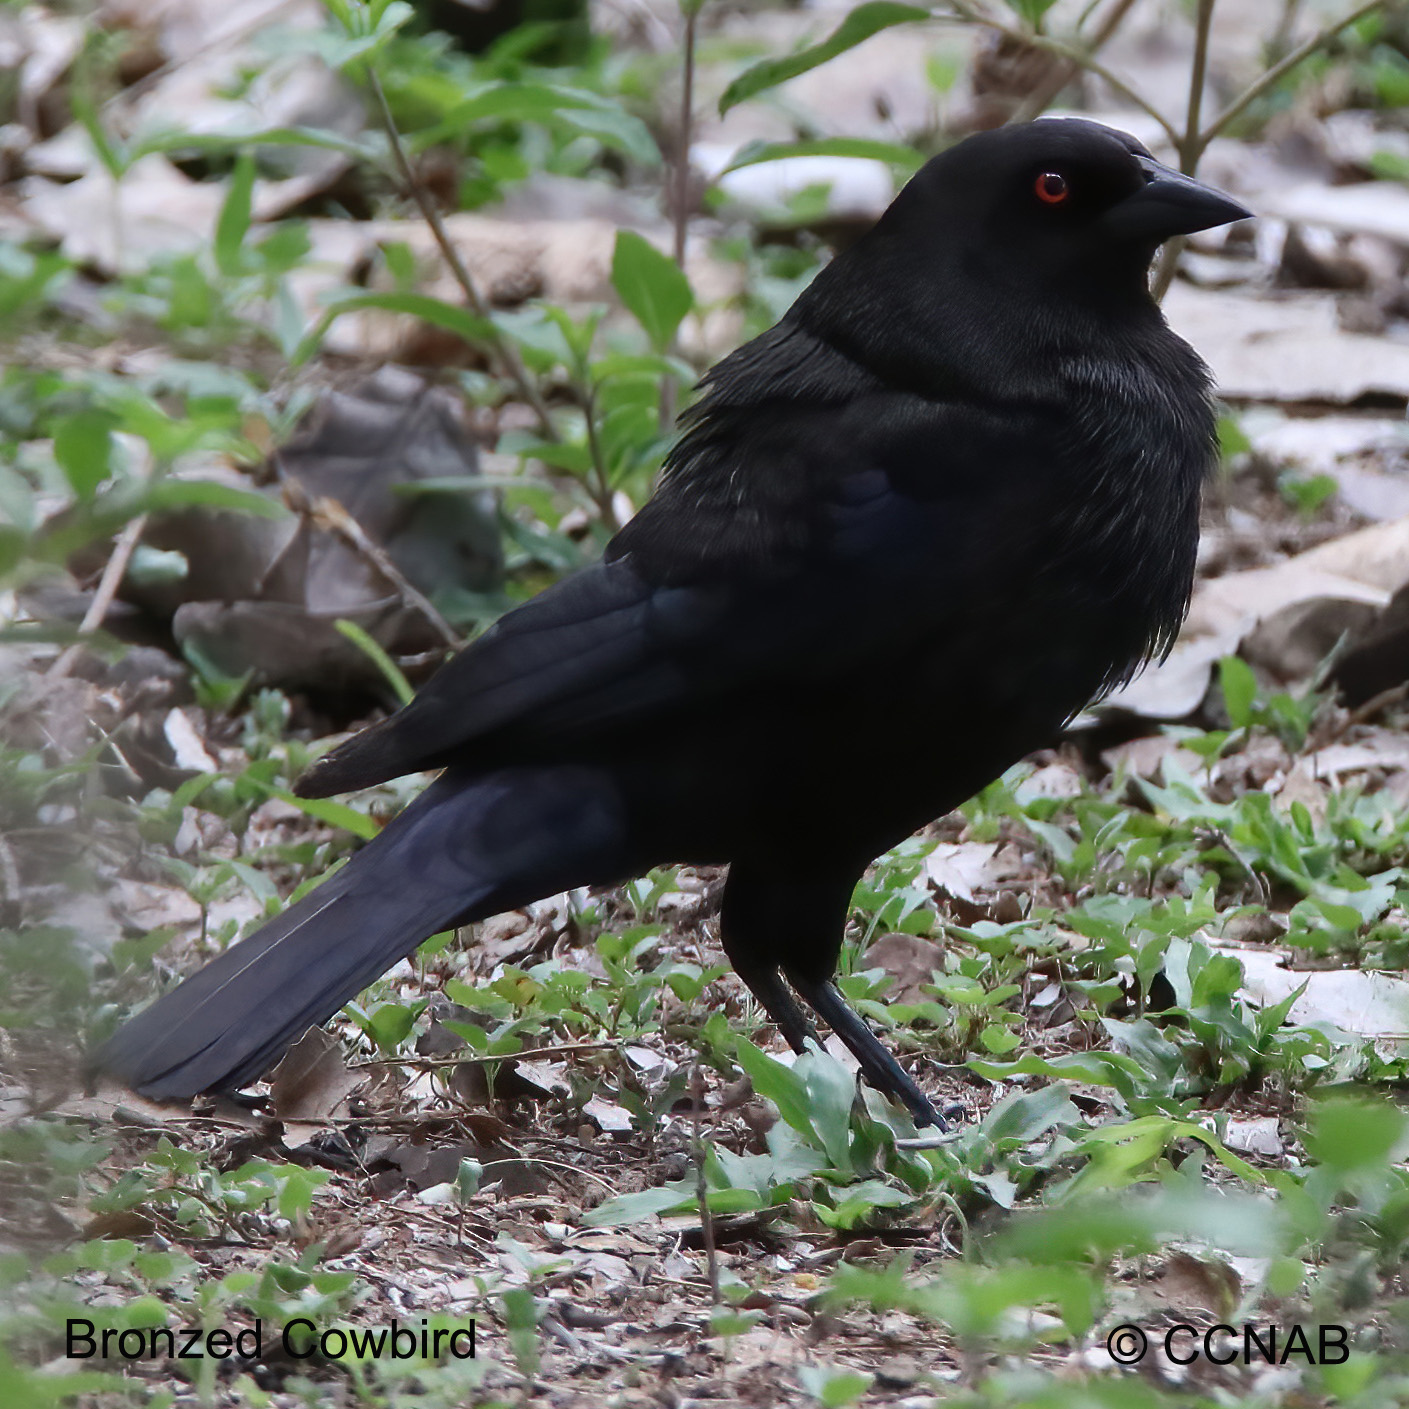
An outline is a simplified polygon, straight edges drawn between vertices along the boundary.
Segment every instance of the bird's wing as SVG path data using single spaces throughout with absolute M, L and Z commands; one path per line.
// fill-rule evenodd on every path
M 553 586 L 510 613 L 442 669 L 406 708 L 328 753 L 299 782 L 300 793 L 318 797 L 452 762 L 497 764 L 525 749 L 565 746 L 777 680 L 801 684 L 860 666 L 911 637 L 932 636 L 972 584 L 1003 563 L 1006 484 L 1016 503 L 1029 499 L 1038 468 L 1025 463 L 1044 440 L 1010 418 L 894 395 L 829 416 L 786 409 L 768 420 L 766 434 L 729 436 L 699 449 L 696 458 L 735 457 L 740 466 L 684 464 L 610 546 L 606 560 Z M 839 462 L 846 468 L 819 473 L 818 466 Z

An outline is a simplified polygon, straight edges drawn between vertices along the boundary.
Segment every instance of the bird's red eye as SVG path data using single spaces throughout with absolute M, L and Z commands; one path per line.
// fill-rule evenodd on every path
M 1069 186 L 1065 177 L 1055 172 L 1045 172 L 1037 177 L 1034 185 L 1035 193 L 1039 199 L 1045 203 L 1053 205 L 1062 203 L 1069 198 Z

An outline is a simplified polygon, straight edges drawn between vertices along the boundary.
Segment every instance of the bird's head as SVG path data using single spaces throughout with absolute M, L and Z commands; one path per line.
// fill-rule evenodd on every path
M 1147 270 L 1158 245 L 1172 237 L 1246 218 L 1252 213 L 1228 195 L 1171 169 L 1128 134 L 1084 119 L 1052 118 L 975 134 L 926 163 L 869 233 L 831 266 L 798 307 L 812 306 L 830 330 L 853 331 L 871 355 L 883 348 L 895 354 L 990 352 L 997 346 L 1038 350 L 1068 330 L 1089 337 L 1092 314 L 1108 330 L 1112 315 L 1152 316 Z
M 1252 213 L 1234 199 L 1163 164 L 1132 136 L 1095 122 L 1071 118 L 1051 118 L 977 134 L 927 163 L 893 208 L 907 226 L 934 220 L 966 246 L 1026 265 L 1043 276 L 1055 277 L 1081 270 L 1098 277 L 1101 270 L 1145 269 L 1159 244 L 1168 239 L 1249 217 Z

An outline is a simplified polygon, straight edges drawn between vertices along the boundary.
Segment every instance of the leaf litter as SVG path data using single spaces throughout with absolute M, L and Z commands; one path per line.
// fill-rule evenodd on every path
M 89 1237 L 158 1239 L 221 1275 L 321 1245 L 321 1269 L 356 1273 L 381 1308 L 480 1314 L 497 1342 L 485 1386 L 507 1396 L 525 1383 L 543 1403 L 583 1403 L 621 1376 L 621 1403 L 648 1403 L 644 1387 L 667 1378 L 712 1401 L 770 1403 L 795 1392 L 792 1366 L 814 1351 L 874 1374 L 887 1400 L 917 1394 L 960 1374 L 964 1349 L 933 1325 L 894 1311 L 830 1310 L 817 1300 L 821 1272 L 847 1261 L 866 1267 L 913 1232 L 918 1268 L 949 1259 L 934 1219 L 838 1231 L 795 1195 L 779 1216 L 719 1220 L 721 1266 L 756 1285 L 749 1299 L 763 1318 L 721 1344 L 711 1337 L 698 1217 L 651 1215 L 626 1228 L 585 1229 L 583 1218 L 602 1201 L 691 1175 L 693 1122 L 684 1076 L 700 1065 L 694 1037 L 677 1030 L 687 1012 L 718 1011 L 798 1071 L 731 977 L 710 979 L 691 1003 L 659 988 L 660 1022 L 623 1039 L 551 1042 L 563 1055 L 489 1060 L 448 1024 L 490 1032 L 500 1019 L 459 1000 L 414 1021 L 448 1042 L 378 1045 L 375 1005 L 410 1011 L 429 992 L 502 984 L 519 998 L 559 967 L 607 981 L 596 936 L 661 925 L 651 960 L 721 966 L 709 875 L 703 889 L 577 896 L 495 920 L 387 976 L 368 1009 L 306 1038 L 275 1072 L 262 1113 L 216 1105 L 178 1114 L 124 1094 L 54 1098 L 75 1058 L 17 1040 L 6 1056 L 0 1120 L 41 1105 L 113 1139 L 105 1179 L 140 1166 L 162 1139 L 217 1166 L 273 1156 L 329 1174 L 300 1215 L 240 1214 L 213 1236 L 195 1236 L 160 1208 L 105 1213 L 85 1226 Z M 1247 458 L 1209 508 L 1209 535 L 1232 537 L 1255 510 L 1258 563 L 1205 576 L 1176 653 L 1111 703 L 1146 734 L 1111 742 L 1104 718 L 1019 783 L 1021 801 L 957 812 L 926 831 L 916 873 L 887 857 L 872 876 L 887 899 L 857 914 L 853 937 L 871 941 L 856 969 L 890 976 L 876 1007 L 932 1004 L 948 963 L 1055 896 L 1063 914 L 1102 893 L 1067 851 L 1079 806 L 1138 777 L 1171 791 L 1200 779 L 1220 807 L 1254 792 L 1331 817 L 1345 791 L 1402 810 L 1409 804 L 1409 762 L 1399 729 L 1325 705 L 1300 741 L 1256 736 L 1213 760 L 1188 746 L 1230 722 L 1214 676 L 1219 661 L 1242 652 L 1273 687 L 1304 688 L 1313 671 L 1291 656 L 1307 632 L 1265 630 L 1292 608 L 1329 608 L 1318 629 L 1333 644 L 1368 642 L 1409 574 L 1402 412 L 1409 381 L 1403 339 L 1347 326 L 1345 292 L 1273 288 L 1291 264 L 1327 279 L 1345 258 L 1365 265 L 1356 287 L 1382 290 L 1385 243 L 1403 275 L 1402 189 L 1366 178 L 1363 161 L 1395 136 L 1362 127 L 1333 130 L 1334 161 L 1361 167 L 1355 185 L 1268 182 L 1258 193 L 1285 230 L 1276 249 L 1196 249 L 1210 285 L 1175 284 L 1169 314 L 1208 358 L 1249 431 Z M 170 788 L 160 850 L 101 820 L 66 838 L 79 815 L 61 805 L 7 842 L 5 902 L 81 929 L 88 944 L 112 956 L 154 929 L 167 932 L 162 969 L 181 973 L 263 912 L 248 877 L 264 863 L 283 893 L 346 847 L 328 824 L 265 796 L 226 818 L 179 794 L 183 783 L 244 773 L 267 749 L 210 702 L 163 698 L 142 747 L 121 730 L 145 710 L 141 686 L 88 662 L 93 678 L 46 679 L 52 652 L 6 647 L 23 694 L 5 700 L 7 736 L 30 736 L 48 762 L 76 766 L 95 748 L 134 793 Z M 225 193 L 218 182 L 192 180 L 164 155 L 145 156 L 123 177 L 121 231 L 110 220 L 112 182 L 81 143 L 31 145 L 34 163 L 18 198 L 25 219 L 98 274 L 209 244 Z M 1405 983 L 1276 941 L 1230 942 L 1225 916 L 1207 943 L 1243 967 L 1236 1000 L 1266 1010 L 1299 992 L 1287 1020 L 1369 1040 L 1386 1062 L 1403 1056 Z M 467 217 L 455 229 L 503 307 L 537 296 L 584 305 L 609 289 L 610 225 Z M 168 105 L 191 131 L 270 115 L 220 107 L 216 90 L 239 71 L 268 6 L 167 6 L 147 36 L 165 73 L 140 100 L 149 111 Z M 321 601 L 302 584 L 288 604 L 269 601 L 265 562 L 240 582 L 226 581 L 201 602 L 295 607 L 287 633 L 257 615 L 243 633 L 227 614 L 200 629 L 244 653 L 224 666 L 288 681 L 289 643 L 305 648 Z M 1007 999 L 1025 1050 L 1053 1059 L 1079 1055 L 1094 1042 L 1071 971 L 1048 954 L 1027 962 L 1028 1013 Z M 1173 1248 L 1130 1286 L 1139 1306 L 1223 1309 L 1261 1281 L 1261 1269 Z M 878 121 L 873 96 L 914 47 L 896 30 L 795 90 L 857 109 L 829 115 L 848 134 Z M 382 244 L 404 240 L 424 262 L 431 245 L 413 222 L 315 221 L 314 246 L 326 265 L 297 290 L 306 308 Z M 1283 1095 L 1250 1083 L 1229 1095 L 1227 1145 L 1281 1169 L 1300 1156 Z M 760 1155 L 775 1115 L 748 1090 L 730 1092 L 716 1072 L 706 1094 L 709 1140 L 736 1159 Z M 925 1078 L 978 1115 L 1030 1086 L 1023 1074 L 982 1078 L 917 1041 Z M 534 1289 L 550 1374 L 515 1375 L 500 1289 Z M 35 30 L 20 89 L 33 108 L 62 77 L 79 36 L 55 19 Z M 405 318 L 347 316 L 331 345 L 344 356 L 415 356 Z M 336 184 L 348 161 L 337 155 L 256 191 L 258 218 L 273 218 Z M 1287 472 L 1336 479 L 1333 534 L 1265 485 Z M 46 877 L 86 847 L 96 880 L 79 913 Z M 50 1200 L 36 1226 L 69 1235 L 82 1225 L 78 1204 Z M 330 601 L 367 588 L 366 568 L 341 553 Z M 708 136 L 785 137 L 772 114 L 741 135 L 742 107 Z M 1094 1119 L 1114 1112 L 1104 1087 L 1074 1079 L 1069 1089 Z M 212 554 L 209 524 L 181 551 L 230 571 L 237 553 Z M 1270 895 L 1265 917 L 1286 936 L 1299 893 Z M 405 794 L 391 787 L 357 803 L 373 827 Z M 475 457 L 461 447 L 431 477 L 474 477 Z M 161 852 L 222 876 L 172 880 Z M 703 346 L 735 335 L 737 320 L 714 319 Z M 1140 996 L 1129 988 L 1110 1010 L 1133 1022 Z M 295 122 L 299 103 L 338 93 L 314 84 L 279 119 Z M 392 420 L 387 427 L 415 459 L 417 433 Z M 1257 144 L 1263 170 L 1285 174 L 1272 144 Z M 1306 229 L 1302 255 L 1287 259 L 1285 231 Z M 999 1043 L 1002 1025 L 972 1017 L 972 1031 Z M 1282 408 L 1274 429 L 1254 428 L 1257 408 Z M 923 85 L 909 84 L 895 98 L 924 109 Z M 467 1165 L 480 1166 L 473 1194 L 458 1183 Z M 1076 956 L 1091 936 L 1062 929 Z M 1381 320 L 1403 319 L 1385 293 Z M 333 722 L 305 710 L 304 729 Z M 717 297 L 739 288 L 726 270 Z

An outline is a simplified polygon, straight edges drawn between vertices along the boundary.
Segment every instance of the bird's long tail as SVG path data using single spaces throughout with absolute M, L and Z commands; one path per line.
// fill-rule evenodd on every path
M 634 869 L 623 844 L 625 831 L 610 780 L 590 769 L 510 769 L 469 779 L 450 770 L 333 876 L 252 936 L 236 944 L 124 1025 L 93 1054 L 92 1063 L 153 1100 L 182 1100 L 205 1090 L 237 1088 L 259 1077 L 306 1029 L 327 1019 L 382 973 L 436 932 L 575 886 L 622 879 Z

